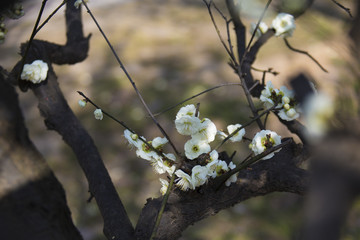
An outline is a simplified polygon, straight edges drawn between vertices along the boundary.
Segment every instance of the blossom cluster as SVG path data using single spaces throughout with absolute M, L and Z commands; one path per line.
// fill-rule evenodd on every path
M 25 64 L 22 71 L 21 75 L 21 79 L 24 80 L 30 81 L 35 84 L 37 84 L 43 81 L 47 78 L 48 67 L 47 63 L 42 61 L 43 60 L 36 60 L 30 64 Z
M 275 36 L 284 38 L 287 37 L 291 37 L 296 27 L 295 24 L 295 20 L 293 16 L 289 14 L 285 13 L 279 13 L 272 22 L 271 28 L 275 30 Z M 259 26 L 255 34 L 256 37 L 259 37 L 266 32 L 269 28 L 265 22 L 260 22 Z M 256 25 L 255 23 L 252 23 L 250 29 L 250 33 L 253 34 L 255 29 Z
M 237 142 L 242 141 L 245 131 L 241 124 L 234 124 L 227 126 L 227 132 L 218 130 L 213 122 L 207 118 L 199 118 L 200 113 L 193 104 L 182 107 L 176 115 L 175 126 L 179 134 L 192 137 L 184 144 L 186 160 L 191 167 L 177 169 L 175 166 L 176 162 L 176 158 L 172 153 L 164 154 L 163 150 L 164 146 L 168 141 L 167 139 L 158 137 L 152 140 L 147 142 L 144 137 L 140 137 L 135 133 L 128 130 L 124 130 L 124 135 L 131 146 L 135 147 L 137 156 L 150 162 L 156 172 L 160 174 L 167 173 L 170 175 L 176 174 L 175 185 L 183 191 L 194 190 L 195 188 L 205 184 L 210 180 L 226 173 L 237 167 L 232 161 L 222 160 L 217 151 L 211 149 L 210 143 L 218 136 L 222 139 L 228 138 L 232 142 Z M 255 135 L 250 146 L 255 155 L 261 154 L 265 150 L 281 143 L 281 137 L 274 132 L 267 130 L 263 130 Z M 159 178 L 162 186 L 161 193 L 165 194 L 169 184 L 167 180 Z M 226 186 L 230 186 L 230 184 L 237 181 L 237 172 L 229 177 L 225 183 Z M 274 152 L 262 158 L 264 160 L 273 157 Z M 204 161 L 194 161 L 200 158 L 204 159 Z
M 262 101 L 265 108 L 269 109 L 275 106 L 275 110 L 278 111 L 277 113 L 280 118 L 287 121 L 291 121 L 299 117 L 300 109 L 295 99 L 295 95 L 294 91 L 290 90 L 285 86 L 281 86 L 280 89 L 275 89 L 271 81 L 268 81 L 264 89 L 261 93 L 260 100 Z
M 167 173 L 171 176 L 175 170 L 175 164 L 176 158 L 174 154 L 170 153 L 164 153 L 163 150 L 164 145 L 169 141 L 165 138 L 157 137 L 150 141 L 146 141 L 145 137 L 140 137 L 135 133 L 131 132 L 130 130 L 126 129 L 124 132 L 124 136 L 132 147 L 136 148 L 136 155 L 141 158 L 150 162 L 154 169 L 158 174 L 162 174 Z

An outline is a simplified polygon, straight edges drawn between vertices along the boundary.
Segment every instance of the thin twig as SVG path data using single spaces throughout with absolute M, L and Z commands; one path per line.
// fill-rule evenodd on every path
M 335 0 L 330 0 L 337 5 L 345 11 L 346 11 L 351 18 L 353 18 L 352 13 L 351 15 L 351 10 L 348 8 L 344 6 Z
M 328 72 L 316 59 L 307 52 L 305 51 L 293 48 L 288 41 L 287 38 L 284 38 L 284 41 L 287 47 L 291 50 L 295 52 L 296 52 L 307 55 L 307 56 L 315 62 L 324 72 L 328 73 Z
M 113 120 L 118 123 L 126 129 L 130 131 L 131 133 L 136 134 L 141 141 L 147 145 L 150 149 L 158 154 L 168 161 L 173 162 L 175 162 L 174 161 L 168 158 L 163 152 L 159 151 L 155 148 L 141 136 L 129 127 L 123 121 L 119 120 L 110 114 L 105 111 L 100 107 L 96 104 L 89 98 L 83 93 L 81 91 L 77 91 L 79 95 L 80 95 L 88 102 L 98 109 L 101 109 L 102 113 L 107 116 Z
M 256 87 L 257 87 L 258 84 L 259 86 L 259 81 L 256 81 L 249 89 L 250 94 L 252 90 Z
M 252 66 L 251 65 L 251 69 L 255 71 L 265 73 L 269 73 L 275 76 L 276 76 L 280 73 L 276 71 L 273 71 L 273 68 L 268 68 L 267 70 L 263 70 L 258 68 L 256 68 Z
M 248 157 L 244 160 L 235 168 L 227 172 L 223 175 L 219 177 L 219 183 L 215 185 L 214 189 L 218 190 L 227 179 L 234 174 L 248 167 L 256 162 L 260 160 L 264 157 L 275 151 L 280 149 L 293 141 L 292 139 L 289 139 L 277 145 L 265 150 L 265 151 L 260 154 L 253 157 L 247 161 L 246 159 L 248 158 Z
M 66 4 L 68 0 L 64 0 L 49 16 L 48 17 L 36 30 L 36 32 L 37 34 L 46 23 L 47 25 L 47 23 L 58 11 L 59 10 L 60 10 L 62 6 Z
M 213 5 L 214 7 L 217 11 L 222 17 L 226 23 L 226 28 L 228 44 L 229 49 L 231 54 L 230 57 L 231 57 L 233 62 L 237 65 L 237 62 L 233 60 L 236 60 L 235 55 L 233 51 L 233 46 L 231 41 L 230 28 L 230 23 L 232 22 L 231 18 L 229 21 L 226 17 L 222 12 L 217 6 L 214 2 Z
M 248 52 L 253 40 L 255 37 L 257 30 L 258 29 L 261 22 L 268 8 L 272 1 L 273 0 L 268 0 L 268 1 L 258 21 L 254 30 L 254 32 L 253 32 L 249 42 L 243 55 L 241 59 L 240 60 L 240 64 L 241 66 Z
M 221 143 L 217 145 L 214 149 L 217 150 L 227 141 L 236 134 L 242 129 L 250 125 L 254 122 L 256 121 L 264 115 L 269 113 L 273 110 L 274 110 L 276 106 L 275 105 L 270 108 L 264 111 L 256 117 L 254 118 L 250 121 L 238 128 L 226 137 Z
M 164 212 L 167 201 L 170 194 L 171 189 L 172 189 L 175 178 L 175 171 L 177 170 L 176 168 L 172 176 L 170 181 L 166 192 L 162 201 L 161 206 L 156 219 L 155 223 L 150 239 L 151 240 L 156 236 L 157 231 L 160 224 L 160 223 L 163 213 Z
M 38 26 L 43 12 L 46 4 L 47 0 L 43 0 L 42 3 L 41 7 L 39 11 L 37 19 L 35 24 L 31 35 L 26 47 L 23 57 L 22 57 L 20 70 L 18 74 L 17 81 L 19 81 L 21 76 L 22 71 L 25 64 L 28 53 L 32 42 L 37 32 L 37 30 L 36 32 Z
M 84 0 L 82 0 L 82 2 L 86 9 L 89 14 L 98 28 L 100 32 L 106 41 L 117 61 L 119 65 L 132 85 L 138 97 L 146 110 L 153 121 L 159 129 L 161 132 L 167 139 L 169 143 L 172 147 L 177 156 L 181 157 L 180 153 L 175 146 L 168 135 L 155 118 L 145 101 L 142 96 L 135 83 L 128 72 L 117 54 L 112 45 L 103 31 L 99 24 L 90 10 Z
M 214 5 L 211 0 L 210 0 L 209 4 L 206 0 L 203 0 L 203 1 L 207 7 L 210 17 L 215 29 L 220 40 L 220 41 L 228 54 L 233 62 L 237 65 L 235 56 L 234 55 L 232 50 L 232 46 L 230 45 L 230 50 L 229 48 L 226 44 L 224 40 L 221 35 L 220 31 L 217 25 L 211 10 L 211 5 Z M 225 22 L 228 22 L 226 18 L 216 6 L 215 5 L 215 9 L 220 13 L 220 15 L 224 18 Z M 231 44 L 231 40 L 230 43 Z
M 201 92 L 178 103 L 172 106 L 171 106 L 164 110 L 158 113 L 155 113 L 154 116 L 157 116 L 162 114 L 184 103 L 201 95 L 218 88 L 226 86 L 241 85 L 240 83 L 227 83 L 225 84 L 221 84 L 208 89 Z
M 260 119 L 258 117 L 258 113 L 252 100 L 252 97 L 250 92 L 247 86 L 244 78 L 242 75 L 241 67 L 239 65 L 237 68 L 237 75 L 239 76 L 241 83 L 241 85 L 245 93 L 245 95 L 247 99 L 249 106 L 253 114 L 254 119 L 255 118 L 258 125 L 260 129 L 264 129 L 264 126 Z

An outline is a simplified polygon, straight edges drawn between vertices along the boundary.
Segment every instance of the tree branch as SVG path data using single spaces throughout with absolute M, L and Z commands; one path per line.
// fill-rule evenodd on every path
M 69 107 L 59 87 L 55 74 L 51 65 L 53 63 L 62 64 L 66 63 L 71 64 L 81 61 L 87 56 L 89 38 L 83 38 L 81 16 L 80 10 L 76 10 L 73 5 L 74 1 L 68 1 L 66 6 L 67 42 L 65 46 L 61 46 L 43 41 L 34 40 L 29 49 L 27 61 L 31 62 L 36 59 L 41 59 L 49 64 L 49 68 L 47 80 L 39 84 L 33 84 L 29 82 L 21 80 L 19 82 L 20 87 L 23 86 L 25 90 L 29 87 L 32 89 L 39 102 L 38 106 L 42 116 L 45 118 L 45 123 L 48 129 L 57 131 L 74 152 L 80 165 L 84 172 L 89 184 L 89 190 L 94 197 L 104 220 L 104 230 L 105 236 L 109 239 L 132 239 L 133 235 L 134 229 L 131 223 L 113 184 L 96 147 L 93 141 Z M 20 62 L 14 68 L 11 75 L 12 77 L 19 73 Z
M 307 189 L 309 181 L 308 173 L 304 170 L 296 166 L 296 159 L 298 151 L 298 146 L 293 143 L 286 146 L 270 160 L 259 161 L 246 170 L 240 171 L 237 182 L 229 187 L 222 186 L 217 192 L 212 186 L 215 182 L 212 181 L 198 190 L 193 191 L 183 192 L 177 189 L 172 192 L 169 198 L 158 232 L 157 239 L 177 239 L 187 227 L 204 218 L 214 215 L 222 210 L 253 197 L 265 195 L 272 192 L 290 192 L 303 195 Z M 135 234 L 137 239 L 146 239 L 150 236 L 154 220 L 162 198 L 149 199 L 143 209 L 136 227 Z
M 43 157 L 38 151 L 29 138 L 28 134 L 20 108 L 17 94 L 13 86 L 6 82 L 2 74 L 0 77 L 0 218 L 1 238 L 6 239 L 15 239 L 19 240 L 28 239 L 68 239 L 81 240 L 82 238 L 80 234 L 72 222 L 71 215 L 66 202 L 65 192 L 60 183 L 56 178 Z

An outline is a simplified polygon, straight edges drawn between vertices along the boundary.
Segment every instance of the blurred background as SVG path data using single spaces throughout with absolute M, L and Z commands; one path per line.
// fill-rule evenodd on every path
M 91 0 L 88 4 L 151 109 L 155 113 L 199 92 L 220 84 L 239 82 L 237 77 L 227 63 L 228 57 L 218 38 L 203 0 L 141 0 L 107 0 L 99 1 Z M 86 35 L 91 33 L 89 57 L 83 62 L 75 65 L 54 66 L 59 83 L 70 106 L 93 138 L 100 152 L 123 202 L 134 225 L 147 198 L 159 197 L 160 182 L 148 162 L 136 157 L 135 151 L 130 149 L 123 136 L 123 127 L 106 117 L 101 121 L 96 121 L 93 115 L 94 108 L 89 105 L 83 109 L 76 103 L 81 99 L 76 90 L 82 91 L 103 109 L 126 123 L 140 134 L 150 139 L 161 135 L 144 110 L 133 89 L 89 15 L 83 10 L 83 27 Z M 302 71 L 312 77 L 320 88 L 333 95 L 344 93 L 350 100 L 349 111 L 358 107 L 351 101 L 353 76 L 348 40 L 350 17 L 330 0 L 317 0 L 310 9 L 296 20 L 296 29 L 293 37 L 289 40 L 293 47 L 307 51 L 319 61 L 330 73 L 325 73 L 306 56 L 290 51 L 281 38 L 272 38 L 261 50 L 253 67 L 261 69 L 271 68 L 281 74 L 275 76 L 267 75 L 267 80 L 271 80 L 277 88 Z M 274 193 L 267 196 L 251 199 L 219 213 L 188 228 L 181 239 L 197 240 L 204 239 L 228 239 L 237 240 L 264 239 L 275 240 L 296 239 L 301 229 L 303 197 L 288 193 Z M 102 220 L 94 201 L 86 203 L 89 196 L 86 180 L 72 152 L 57 133 L 47 130 L 37 108 L 37 103 L 31 92 L 19 93 L 22 106 L 31 138 L 46 159 L 65 189 L 74 222 L 86 240 L 105 239 L 102 233 Z M 222 130 L 229 124 L 244 123 L 250 120 L 250 113 L 240 85 L 220 88 L 192 100 L 188 104 L 200 103 L 200 116 L 209 118 Z M 9 71 L 20 58 L 18 54 L 20 44 L 28 41 L 42 0 L 23 2 L 25 14 L 21 19 L 5 21 L 8 31 L 5 41 L 0 47 L 0 65 Z M 65 29 L 64 8 L 38 33 L 36 38 L 61 44 L 65 44 Z M 187 139 L 175 131 L 174 122 L 178 107 L 158 116 L 158 120 L 172 139 L 180 150 Z M 267 1 L 252 1 L 242 1 L 241 15 L 246 26 L 258 19 Z M 345 239 L 360 239 L 360 202 L 357 202 L 349 216 L 343 235 Z M 240 161 L 249 151 L 246 143 L 229 143 L 222 149 L 230 154 L 236 150 L 235 160 Z M 270 116 L 267 128 L 276 131 L 284 138 L 292 135 L 279 124 L 274 116 Z M 222 35 L 226 40 L 226 30 L 224 21 L 214 9 L 214 15 Z M 278 11 L 276 7 L 271 7 L 263 19 L 269 26 Z M 62 1 L 47 2 L 43 19 L 51 13 Z M 217 6 L 228 16 L 224 1 L 216 0 Z M 340 2 L 353 10 L 355 1 L 345 0 Z M 257 129 L 248 127 L 246 136 L 252 138 Z M 257 79 L 261 79 L 262 74 L 253 72 Z M 338 88 L 346 82 L 349 88 Z M 280 6 L 278 0 L 271 6 Z M 291 8 L 298 7 L 285 5 Z

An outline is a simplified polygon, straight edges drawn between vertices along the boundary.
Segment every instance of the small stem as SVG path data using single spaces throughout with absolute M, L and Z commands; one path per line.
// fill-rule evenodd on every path
M 162 201 L 160 209 L 156 219 L 156 221 L 151 235 L 150 240 L 154 239 L 154 237 L 155 237 L 163 214 L 167 201 L 170 194 L 171 189 L 172 189 L 175 178 L 175 172 L 177 169 L 177 167 L 172 175 L 169 185 Z
M 113 116 L 105 111 L 96 104 L 89 98 L 83 93 L 81 91 L 77 91 L 79 95 L 80 95 L 85 98 L 85 100 L 94 106 L 95 108 L 100 109 L 101 109 L 102 113 L 107 116 L 113 120 L 118 123 L 126 129 L 130 131 L 132 133 L 138 135 L 139 139 L 149 147 L 152 151 L 156 152 L 159 156 L 161 156 L 167 160 L 171 162 L 175 162 L 174 161 L 168 158 L 165 154 L 161 152 L 156 149 L 150 144 L 141 136 L 125 124 L 126 123 L 117 119 Z
M 241 59 L 240 60 L 240 65 L 242 65 L 243 61 L 244 61 L 247 54 L 251 45 L 253 40 L 255 37 L 256 32 L 259 27 L 260 24 L 268 8 L 272 1 L 273 0 L 268 0 L 268 1 L 258 21 L 254 30 L 254 32 L 253 32 L 249 42 L 243 55 Z
M 218 190 L 229 177 L 238 172 L 248 167 L 256 162 L 260 160 L 264 157 L 273 152 L 283 147 L 288 144 L 289 144 L 294 140 L 290 139 L 289 139 L 284 142 L 280 143 L 280 144 L 265 150 L 265 151 L 260 154 L 253 157 L 247 161 L 245 160 L 250 157 L 249 156 L 240 164 L 235 168 L 231 170 L 225 174 L 219 177 L 219 183 L 215 185 L 214 189 Z
M 328 71 L 313 57 L 307 52 L 305 51 L 293 48 L 288 41 L 287 38 L 284 38 L 284 41 L 287 47 L 291 50 L 295 52 L 296 52 L 307 55 L 307 56 L 315 62 L 324 72 L 328 73 Z
M 353 18 L 352 13 L 351 15 L 351 10 L 348 8 L 344 6 L 335 0 L 330 0 L 337 5 L 345 11 L 346 11 L 351 18 Z
M 257 119 L 261 118 L 264 114 L 267 114 L 277 107 L 275 105 L 270 108 L 264 111 L 255 118 L 253 119 L 247 123 L 238 128 L 230 134 L 217 146 L 214 148 L 217 150 L 227 141 L 233 136 L 237 133 L 242 129 L 250 125 L 254 122 L 258 120 Z
M 264 126 L 260 119 L 258 118 L 258 114 L 254 104 L 252 100 L 252 97 L 248 88 L 246 84 L 245 80 L 242 75 L 241 67 L 239 65 L 237 68 L 237 74 L 239 77 L 241 82 L 241 86 L 242 86 L 250 108 L 253 114 L 254 119 L 255 118 L 258 125 L 260 129 L 264 129 Z
M 64 0 L 49 16 L 48 17 L 36 30 L 36 33 L 38 33 L 45 24 L 47 24 L 48 21 L 56 14 L 58 10 L 60 10 L 62 6 L 66 4 L 68 0 Z
M 256 81 L 249 89 L 250 94 L 252 90 L 258 85 L 259 85 L 259 81 Z
M 170 145 L 171 145 L 177 156 L 181 157 L 180 152 L 178 151 L 173 143 L 165 131 L 158 122 L 155 118 L 145 101 L 142 96 L 135 83 L 128 72 L 117 54 L 112 45 L 103 31 L 99 24 L 90 10 L 84 0 L 82 0 L 82 2 L 86 9 L 89 14 L 98 28 L 100 32 L 106 41 L 117 61 L 119 65 L 132 85 L 141 102 L 148 113 L 157 127 L 158 127 L 161 132 L 167 139 Z
M 218 8 L 213 4 L 212 0 L 208 3 L 206 0 L 203 0 L 203 1 L 207 7 L 210 17 L 215 29 L 220 40 L 223 46 L 233 62 L 237 65 L 236 59 L 233 53 L 232 48 L 231 41 L 229 38 L 228 41 L 230 46 L 229 47 L 226 44 L 222 37 L 219 29 L 216 23 L 213 15 L 211 9 L 211 5 L 214 5 L 215 9 L 218 11 L 225 21 L 227 24 L 228 22 L 228 20 L 226 18 Z M 229 32 L 228 35 L 229 37 Z M 230 47 L 230 50 L 229 48 Z
M 42 3 L 41 7 L 39 11 L 37 19 L 35 24 L 31 35 L 26 47 L 23 57 L 22 57 L 20 70 L 18 75 L 17 80 L 18 81 L 20 80 L 21 74 L 23 70 L 23 68 L 25 64 L 28 53 L 29 50 L 32 42 L 37 32 L 36 30 L 38 26 L 43 12 L 46 4 L 47 0 L 43 0 Z
M 208 89 L 201 92 L 178 103 L 172 106 L 171 106 L 164 110 L 158 113 L 154 114 L 154 116 L 157 116 L 162 114 L 184 103 L 201 95 L 218 88 L 226 86 L 241 85 L 240 83 L 227 83 L 225 84 L 221 84 Z

